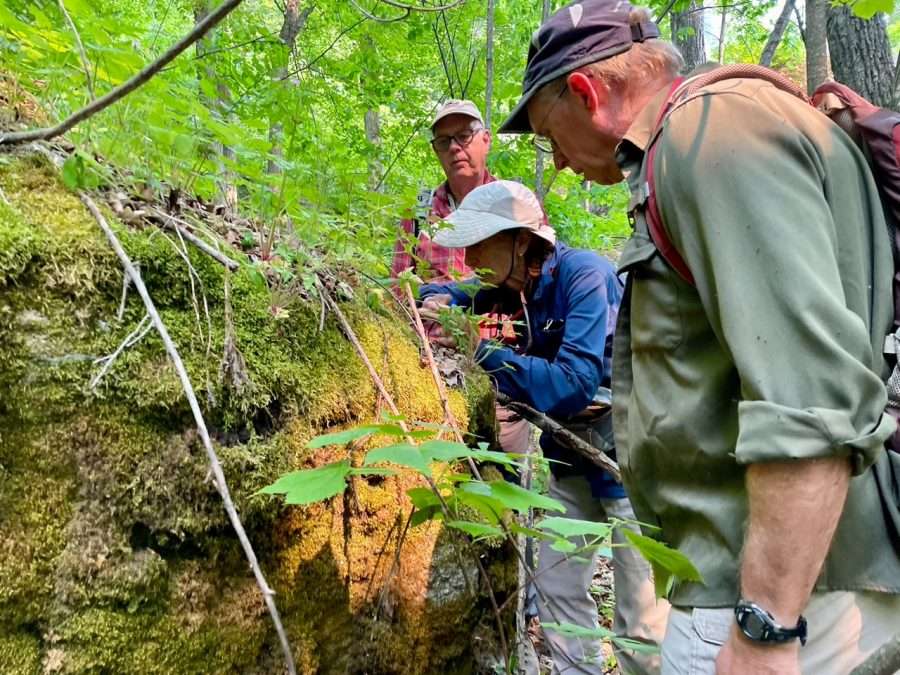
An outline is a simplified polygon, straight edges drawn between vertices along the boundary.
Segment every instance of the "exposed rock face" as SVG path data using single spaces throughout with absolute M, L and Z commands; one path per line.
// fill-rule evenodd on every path
M 95 223 L 49 168 L 34 160 L 16 159 L 0 164 L 0 427 L 0 673 L 278 673 L 283 667 L 274 632 L 250 571 L 207 473 L 207 461 L 179 384 L 153 331 L 118 357 L 95 389 L 88 385 L 101 366 L 94 359 L 112 353 L 144 316 L 143 306 L 132 291 L 121 320 L 116 317 L 122 291 L 122 270 Z M 301 672 L 466 672 L 474 669 L 472 635 L 493 624 L 485 599 L 468 589 L 438 523 L 411 529 L 398 557 L 397 544 L 410 506 L 404 491 L 417 483 L 411 474 L 355 480 L 344 497 L 302 509 L 254 492 L 288 470 L 331 462 L 349 451 L 340 449 L 307 450 L 306 443 L 314 434 L 376 419 L 380 408 L 367 373 L 330 318 L 319 331 L 319 305 L 300 302 L 273 314 L 269 294 L 249 270 L 241 269 L 230 280 L 235 342 L 249 380 L 237 387 L 219 375 L 226 336 L 223 305 L 224 269 L 211 259 L 162 235 L 116 225 L 126 249 L 137 262 L 202 399 L 234 499 L 277 599 Z M 409 419 L 441 421 L 441 406 L 429 377 L 400 322 L 349 302 L 347 307 L 367 351 Z M 457 419 L 466 420 L 468 410 L 486 410 L 483 385 L 451 396 Z M 193 289 L 183 253 L 196 271 Z M 465 572 L 477 584 L 474 569 Z

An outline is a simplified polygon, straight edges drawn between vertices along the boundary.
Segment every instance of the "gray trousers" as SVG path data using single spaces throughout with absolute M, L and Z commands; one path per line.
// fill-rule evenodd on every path
M 616 635 L 659 646 L 663 637 L 669 606 L 666 600 L 656 600 L 650 565 L 636 550 L 625 544 L 625 537 L 619 527 L 613 533 L 613 566 L 615 593 L 613 629 Z M 584 553 L 568 556 L 552 549 L 549 543 L 542 541 L 537 572 L 539 614 L 542 624 L 557 622 L 592 628 L 598 627 L 598 609 L 589 592 L 597 562 L 596 554 L 588 558 Z M 551 476 L 549 495 L 566 506 L 565 517 L 600 522 L 610 518 L 631 520 L 635 518 L 630 502 L 626 499 L 597 500 L 592 496 L 589 482 L 579 475 L 560 479 Z M 553 660 L 553 673 L 602 673 L 601 640 L 566 637 L 546 628 L 544 632 Z M 643 654 L 618 648 L 614 643 L 613 649 L 622 673 L 629 675 L 655 674 L 660 672 L 660 656 Z M 583 540 L 574 542 L 581 547 L 585 544 Z
M 900 596 L 870 592 L 842 592 L 814 593 L 804 613 L 808 623 L 808 642 L 800 650 L 800 663 L 802 675 L 847 675 L 870 654 L 900 631 Z M 662 675 L 715 675 L 715 660 L 734 623 L 732 608 L 678 608 L 670 612 L 662 653 Z

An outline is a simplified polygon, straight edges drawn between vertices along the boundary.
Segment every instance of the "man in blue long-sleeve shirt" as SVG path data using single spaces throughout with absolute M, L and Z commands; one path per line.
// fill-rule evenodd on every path
M 489 270 L 481 279 L 491 286 L 470 297 L 460 285 L 424 285 L 420 291 L 426 313 L 450 304 L 470 307 L 477 313 L 500 311 L 520 315 L 514 346 L 500 346 L 482 339 L 476 350 L 476 359 L 493 378 L 499 391 L 563 421 L 589 440 L 592 433 L 612 439 L 608 416 L 592 419 L 584 410 L 608 394 L 611 369 L 611 339 L 623 290 L 612 265 L 598 254 L 556 243 L 552 229 L 543 224 L 543 213 L 534 193 L 518 183 L 499 181 L 474 189 L 447 220 L 453 228 L 438 231 L 434 239 L 447 248 L 466 247 L 467 266 Z M 635 519 L 622 486 L 597 467 L 545 435 L 540 440 L 545 457 L 552 459 L 549 494 L 567 507 L 566 517 L 586 520 Z M 541 621 L 570 623 L 589 628 L 597 626 L 597 608 L 589 593 L 596 561 L 557 552 L 544 542 L 541 548 L 536 581 L 549 607 L 540 602 Z M 661 640 L 668 608 L 666 603 L 655 599 L 649 565 L 629 546 L 613 547 L 616 605 L 613 628 L 619 635 L 657 645 Z M 554 663 L 554 672 L 601 673 L 600 640 L 570 639 L 548 629 L 547 637 Z M 625 673 L 658 673 L 659 657 L 616 649 L 620 666 Z M 448 335 L 436 340 L 453 347 L 455 340 Z M 624 544 L 623 534 L 616 530 L 613 543 Z

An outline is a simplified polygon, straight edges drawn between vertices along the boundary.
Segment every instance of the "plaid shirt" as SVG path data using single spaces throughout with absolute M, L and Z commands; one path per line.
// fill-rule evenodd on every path
M 461 275 L 471 275 L 471 271 L 465 264 L 465 248 L 450 249 L 434 244 L 427 231 L 427 227 L 420 227 L 418 239 L 414 246 L 410 247 L 409 243 L 415 233 L 415 219 L 403 219 L 400 224 L 402 231 L 395 244 L 391 270 L 391 278 L 396 278 L 404 271 L 411 268 L 425 281 L 439 283 L 447 283 L 453 281 Z M 458 207 L 446 181 L 434 190 L 429 211 L 426 218 L 424 213 L 419 215 L 420 223 L 429 224 L 445 218 Z M 485 169 L 482 185 L 497 180 Z

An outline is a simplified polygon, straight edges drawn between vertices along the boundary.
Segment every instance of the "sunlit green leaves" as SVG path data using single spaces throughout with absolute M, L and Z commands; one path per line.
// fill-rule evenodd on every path
M 659 597 L 665 597 L 671 589 L 676 579 L 695 582 L 703 583 L 702 577 L 697 569 L 684 554 L 658 541 L 632 531 L 625 528 L 624 533 L 629 542 L 633 546 L 650 562 L 653 569 L 656 592 Z
M 281 494 L 285 496 L 285 503 L 297 505 L 309 504 L 327 499 L 343 492 L 346 487 L 346 479 L 351 469 L 349 461 L 344 460 L 316 468 L 291 472 L 281 477 L 274 483 L 259 490 L 257 494 Z

